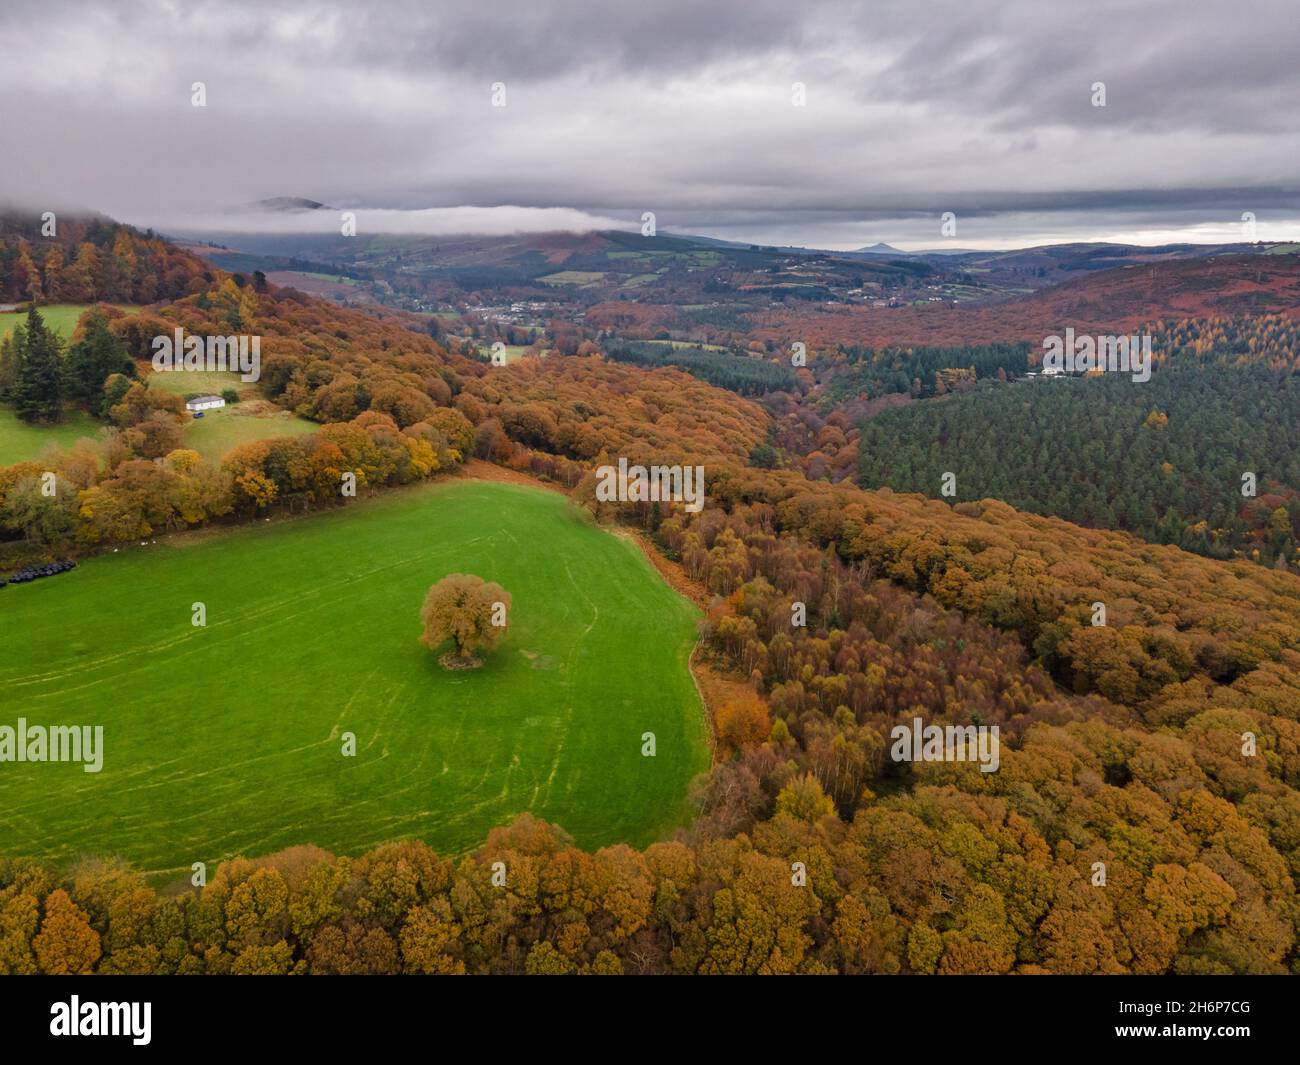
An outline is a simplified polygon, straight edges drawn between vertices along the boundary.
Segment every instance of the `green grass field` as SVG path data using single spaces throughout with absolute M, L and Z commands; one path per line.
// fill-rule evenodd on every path
M 319 428 L 317 424 L 289 414 L 264 417 L 239 414 L 238 409 L 229 407 L 207 411 L 202 419 L 190 419 L 184 430 L 184 446 L 196 450 L 211 463 L 217 463 L 231 450 L 239 444 L 254 440 L 283 436 L 298 436 L 313 433 Z
M 232 389 L 242 396 L 256 395 L 256 384 L 242 381 L 238 372 L 203 371 L 197 370 L 150 372 L 146 373 L 141 369 L 144 380 L 150 388 L 156 388 L 184 397 L 203 394 L 221 394 L 227 389 Z
M 336 274 L 306 271 L 300 272 L 303 276 L 317 280 L 337 283 L 354 286 L 362 284 L 362 282 L 356 279 Z
M 0 833 L 5 853 L 67 862 L 83 854 L 119 854 L 161 879 L 235 854 L 258 855 L 307 841 L 347 854 L 396 838 L 420 837 L 446 853 L 462 852 L 525 809 L 563 826 L 588 848 L 624 840 L 642 846 L 684 819 L 687 782 L 708 766 L 707 725 L 687 666 L 698 611 L 665 584 L 635 546 L 591 525 L 559 494 L 503 484 L 456 481 L 400 490 L 321 515 L 134 546 L 88 560 L 70 574 L 0 590 L 6 636 L 0 643 L 0 687 L 6 694 L 0 724 L 101 724 L 104 728 L 104 769 L 89 775 L 77 764 L 0 763 Z M 447 672 L 419 642 L 419 607 L 429 584 L 454 571 L 499 581 L 513 596 L 509 635 L 478 671 Z M 341 757 L 342 733 L 356 733 L 357 757 Z M 193 603 L 206 603 L 207 627 L 191 626 Z M 642 736 L 656 733 L 657 756 L 641 756 Z
M 79 410 L 67 410 L 64 422 L 51 425 L 30 425 L 18 419 L 11 406 L 0 407 L 0 467 L 37 458 L 46 447 L 53 445 L 61 449 L 69 447 L 82 437 L 97 439 L 103 425 Z
M 587 271 L 567 270 L 539 277 L 537 280 L 548 285 L 574 285 L 578 287 L 590 287 L 602 281 L 605 276 L 604 272 L 596 271 Z
M 51 304 L 38 307 L 39 312 L 49 328 L 66 340 L 75 328 L 82 314 L 93 305 L 90 304 Z M 25 312 L 0 312 L 0 339 L 9 334 L 19 322 L 25 324 L 27 316 Z M 136 308 L 125 305 L 114 305 L 128 311 Z
M 711 351 L 727 351 L 728 349 L 722 345 L 676 340 L 651 340 L 644 343 L 663 345 L 670 345 L 674 350 L 689 349 L 699 349 Z

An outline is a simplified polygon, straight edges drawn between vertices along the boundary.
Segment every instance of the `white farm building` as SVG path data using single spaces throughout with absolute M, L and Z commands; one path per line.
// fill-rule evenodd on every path
M 187 401 L 186 406 L 187 410 L 191 412 L 200 411 L 224 407 L 225 401 L 221 396 L 208 394 L 197 396 Z

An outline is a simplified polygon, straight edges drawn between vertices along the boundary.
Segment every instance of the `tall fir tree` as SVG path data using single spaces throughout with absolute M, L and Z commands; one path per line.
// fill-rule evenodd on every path
M 91 405 L 97 410 L 102 400 L 105 380 L 112 374 L 134 375 L 134 367 L 121 340 L 109 330 L 107 319 L 101 312 L 92 311 L 86 319 L 82 337 L 69 347 L 65 367 L 68 398 L 76 403 Z
M 61 341 L 45 324 L 34 304 L 29 311 L 24 340 L 24 345 L 14 389 L 14 401 L 17 415 L 24 421 L 57 421 L 62 413 L 62 386 Z

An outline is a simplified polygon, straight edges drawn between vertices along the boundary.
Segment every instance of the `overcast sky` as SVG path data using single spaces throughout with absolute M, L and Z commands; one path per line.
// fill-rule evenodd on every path
M 1300 25 L 1294 0 L 1151 0 L 1147 2 L 869 2 L 650 0 L 606 3 L 532 0 L 156 3 L 5 0 L 0 6 L 1 200 L 37 208 L 83 206 L 164 230 L 286 225 L 263 213 L 226 214 L 227 208 L 268 197 L 301 195 L 357 212 L 361 229 L 450 232 L 629 226 L 653 210 L 659 228 L 768 243 L 848 248 L 883 240 L 902 247 L 1004 247 L 1073 239 L 1230 241 L 1242 239 L 1242 212 L 1255 214 L 1258 239 L 1300 239 Z M 939 223 L 945 210 L 957 215 L 957 235 L 945 241 Z M 287 224 L 338 226 L 334 214 Z M 206 87 L 206 107 L 192 106 L 192 84 Z M 493 83 L 504 83 L 505 107 L 493 106 Z M 1096 82 L 1105 83 L 1105 107 L 1092 106 Z M 795 82 L 805 85 L 806 105 L 793 104 Z

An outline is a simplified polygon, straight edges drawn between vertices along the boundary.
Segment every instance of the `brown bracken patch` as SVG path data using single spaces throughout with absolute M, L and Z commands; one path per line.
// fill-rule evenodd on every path
M 541 480 L 527 474 L 475 458 L 469 458 L 457 470 L 457 475 L 465 478 L 498 483 L 506 483 L 543 489 L 567 496 L 567 493 L 561 485 Z

